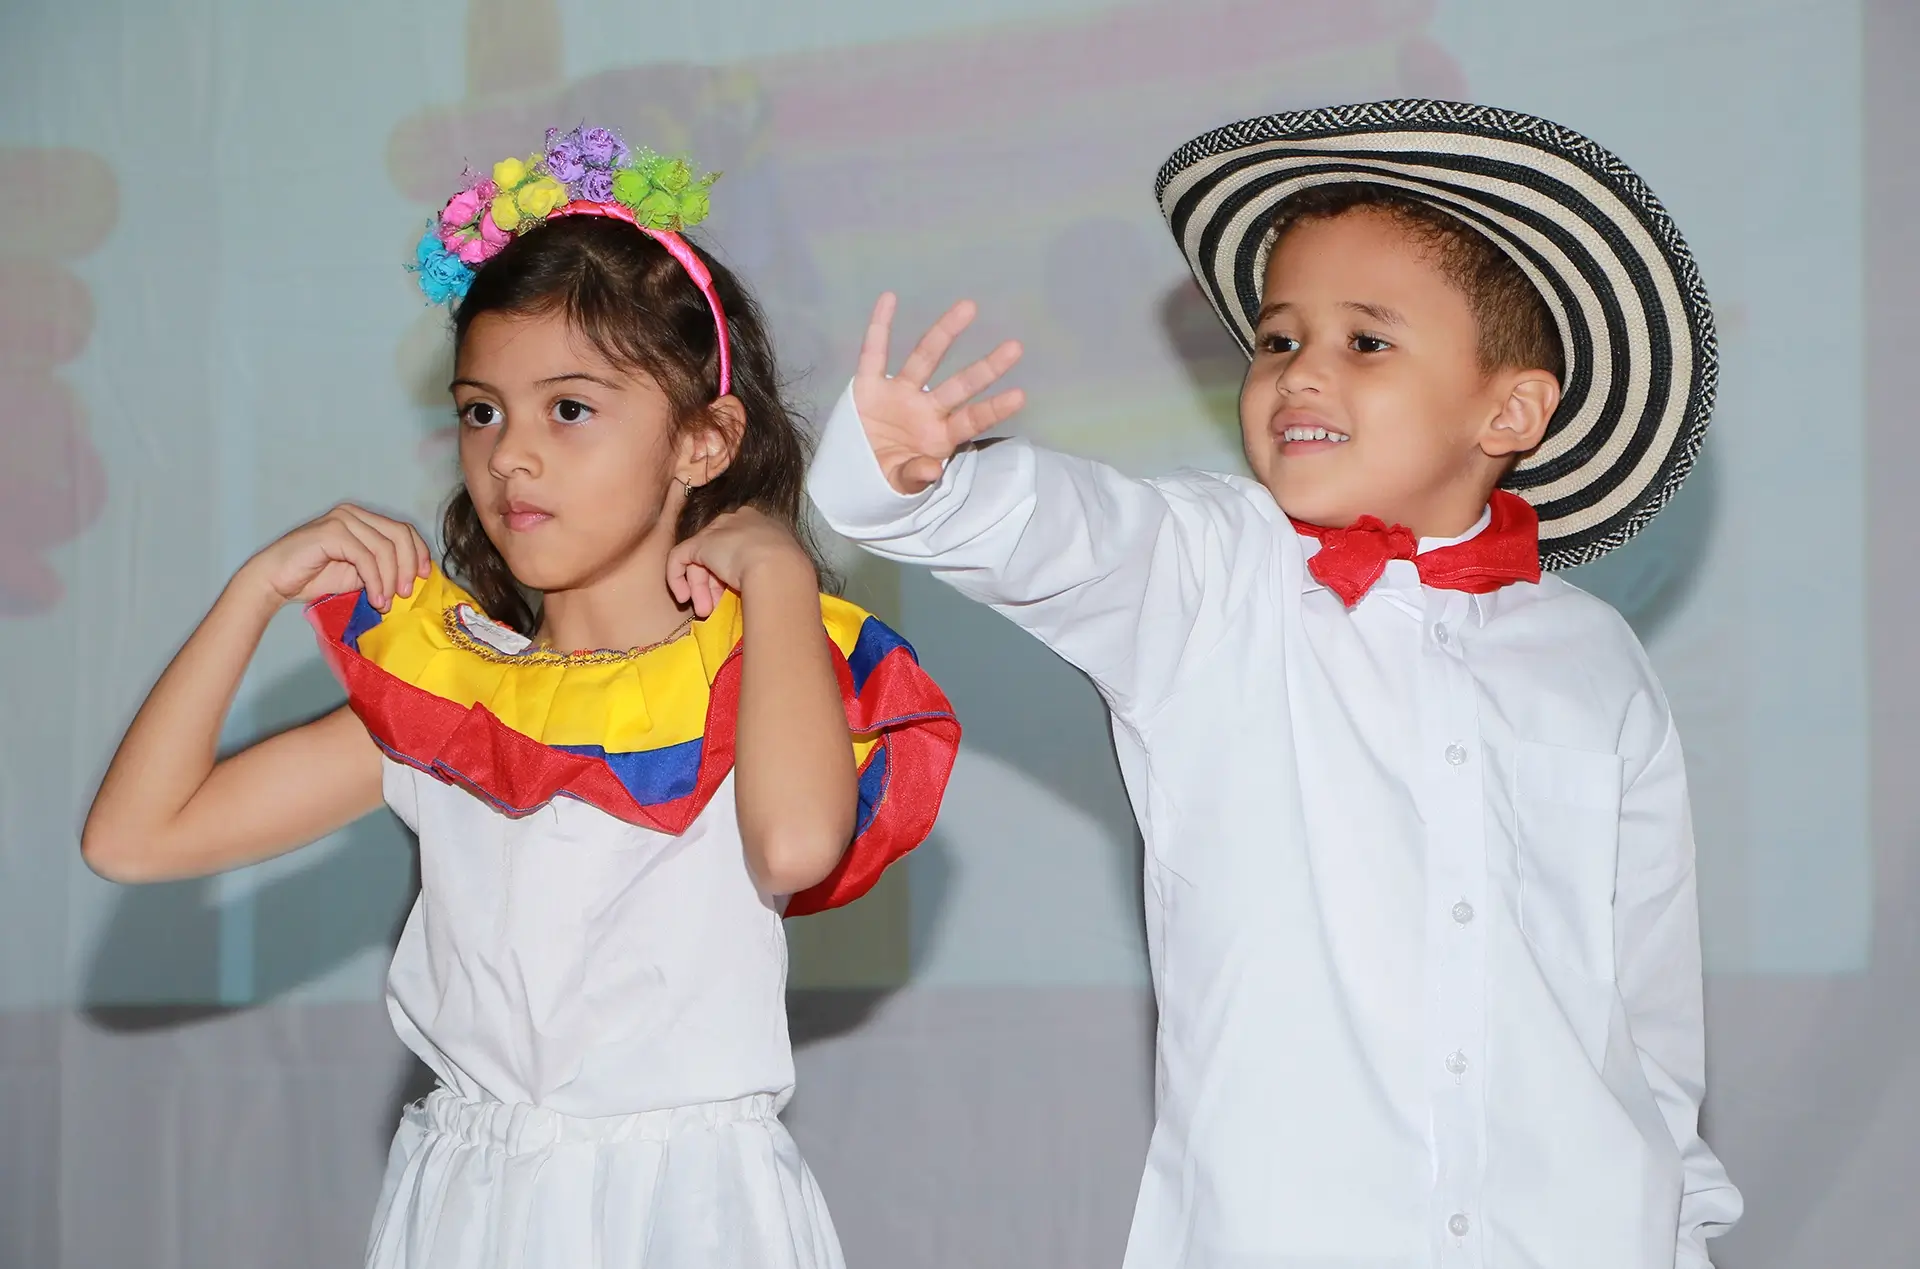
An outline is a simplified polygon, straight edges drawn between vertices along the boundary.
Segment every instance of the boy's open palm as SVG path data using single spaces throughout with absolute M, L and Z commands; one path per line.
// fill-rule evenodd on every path
M 945 461 L 961 446 L 1012 416 L 1024 403 L 1024 392 L 1014 388 L 977 402 L 972 399 L 997 382 L 1019 359 L 1023 350 L 1016 341 L 1005 341 L 984 357 L 934 386 L 929 383 L 955 339 L 973 320 L 977 308 L 965 300 L 948 310 L 919 341 L 895 376 L 886 374 L 891 326 L 897 305 L 896 296 L 887 292 L 876 304 L 863 344 L 854 381 L 855 402 L 869 442 L 885 476 L 894 489 L 906 495 L 919 492 L 940 480 Z

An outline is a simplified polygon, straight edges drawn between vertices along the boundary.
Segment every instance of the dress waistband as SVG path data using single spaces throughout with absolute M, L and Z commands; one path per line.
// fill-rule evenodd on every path
M 443 1086 L 405 1109 L 404 1118 L 426 1131 L 512 1154 L 532 1153 L 566 1143 L 611 1143 L 633 1141 L 664 1141 L 681 1131 L 776 1119 L 783 1099 L 769 1093 L 755 1094 L 736 1099 L 613 1116 L 588 1118 L 569 1116 L 540 1106 L 468 1100 Z

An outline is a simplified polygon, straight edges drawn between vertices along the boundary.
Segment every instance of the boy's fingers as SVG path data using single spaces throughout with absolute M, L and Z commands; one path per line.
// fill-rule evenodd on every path
M 924 487 L 938 482 L 944 473 L 944 465 L 941 460 L 925 456 L 910 459 L 901 465 L 898 470 L 903 481 L 920 487 Z
M 1024 350 L 1017 341 L 1007 340 L 986 356 L 964 368 L 933 389 L 932 398 L 941 409 L 950 411 L 957 408 L 1006 374 L 1020 359 Z
M 885 377 L 889 348 L 891 323 L 897 304 L 896 296 L 891 292 L 886 292 L 879 297 L 873 310 L 860 351 L 856 372 L 860 378 Z
M 910 354 L 896 377 L 901 381 L 915 387 L 920 387 L 930 379 L 953 342 L 973 320 L 977 310 L 972 301 L 962 300 L 954 305 L 928 330 Z
M 1011 389 L 984 400 L 966 406 L 949 416 L 948 428 L 949 438 L 956 447 L 994 428 L 1017 412 L 1024 405 L 1025 395 L 1022 389 Z

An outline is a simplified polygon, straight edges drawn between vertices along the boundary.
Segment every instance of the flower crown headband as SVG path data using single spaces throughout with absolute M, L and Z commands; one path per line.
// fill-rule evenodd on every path
M 493 165 L 490 178 L 469 171 L 464 187 L 448 201 L 418 244 L 412 269 L 430 303 L 451 303 L 465 296 L 479 266 L 503 250 L 517 236 L 561 216 L 592 215 L 622 220 L 659 242 L 690 276 L 706 300 L 714 317 L 719 360 L 719 396 L 730 392 L 730 351 L 724 312 L 708 269 L 679 231 L 703 221 L 709 210 L 709 189 L 718 174 L 696 178 L 684 159 L 664 157 L 646 149 L 633 154 L 612 130 L 582 126 L 564 134 L 549 128 L 544 152 L 523 159 L 509 157 Z

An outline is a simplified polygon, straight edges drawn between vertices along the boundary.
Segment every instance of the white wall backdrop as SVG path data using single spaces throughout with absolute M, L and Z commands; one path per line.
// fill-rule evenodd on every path
M 114 743 L 149 683 L 240 561 L 279 531 L 347 497 L 431 523 L 453 483 L 444 324 L 402 272 L 421 224 L 460 173 L 585 119 L 725 171 L 705 235 L 759 290 L 802 398 L 826 405 L 842 386 L 873 294 L 899 289 L 909 327 L 965 294 L 984 307 L 975 348 L 1012 333 L 1026 341 L 1024 433 L 1137 470 L 1236 463 L 1237 355 L 1188 281 L 1150 197 L 1158 162 L 1202 128 L 1271 109 L 1399 95 L 1466 97 L 1553 116 L 1620 152 L 1650 180 L 1689 237 L 1716 302 L 1724 370 L 1714 434 L 1688 488 L 1636 544 L 1576 577 L 1628 613 L 1664 676 L 1688 745 L 1699 837 L 1713 1070 L 1710 1134 L 1749 1197 L 1749 1218 L 1717 1253 L 1735 1268 L 1920 1263 L 1920 1215 L 1904 1197 L 1920 1155 L 1920 998 L 1913 924 L 1920 911 L 1920 672 L 1907 652 L 1919 450 L 1904 381 L 1919 332 L 1920 12 L 1907 0 L 833 0 L 434 0 L 289 6 L 250 0 L 13 0 L 0 6 L 0 1269 L 353 1264 L 397 1107 L 418 1083 L 378 1004 L 389 942 L 412 896 L 412 843 L 384 814 L 277 862 L 219 879 L 129 891 L 95 879 L 77 859 L 77 826 Z M 968 738 L 936 837 L 861 906 L 793 927 L 801 1089 L 790 1119 L 824 1182 L 854 1265 L 1117 1265 L 1150 1117 L 1151 1033 L 1134 832 L 1093 692 L 1043 651 L 926 578 L 847 557 L 851 594 L 900 626 L 957 704 Z M 235 709 L 235 743 L 317 712 L 338 698 L 293 615 L 273 628 Z

